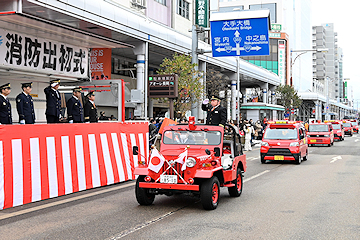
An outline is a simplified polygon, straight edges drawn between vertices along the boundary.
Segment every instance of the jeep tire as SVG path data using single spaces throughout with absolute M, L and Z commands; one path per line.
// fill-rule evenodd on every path
M 230 196 L 233 197 L 238 197 L 240 196 L 242 192 L 243 182 L 243 178 L 242 173 L 240 168 L 237 168 L 237 174 L 236 179 L 232 182 L 236 185 L 233 187 L 229 187 L 228 190 Z
M 155 198 L 155 194 L 153 194 L 149 193 L 149 189 L 144 188 L 140 188 L 139 185 L 140 182 L 144 182 L 145 180 L 144 181 L 145 176 L 140 176 L 137 178 L 135 191 L 136 197 L 137 200 L 140 205 L 151 205 L 153 202 Z
M 212 178 L 206 180 L 202 183 L 200 193 L 200 197 L 203 208 L 207 210 L 213 210 L 217 208 L 220 194 L 220 184 L 218 179 L 216 176 L 212 176 Z

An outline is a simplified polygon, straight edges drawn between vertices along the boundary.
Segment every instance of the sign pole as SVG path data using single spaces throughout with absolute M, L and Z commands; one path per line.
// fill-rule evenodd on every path
M 174 120 L 174 100 L 173 98 L 169 98 L 169 107 L 170 115 L 170 119 Z

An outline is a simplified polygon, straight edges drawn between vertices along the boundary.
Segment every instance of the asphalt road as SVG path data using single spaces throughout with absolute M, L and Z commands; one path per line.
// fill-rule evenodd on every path
M 272 162 L 265 164 L 260 163 L 258 147 L 247 153 L 248 170 L 245 174 L 243 193 L 239 198 L 230 198 L 226 188 L 221 188 L 221 196 L 218 208 L 213 211 L 205 211 L 197 198 L 190 196 L 157 196 L 152 206 L 139 206 L 135 198 L 133 181 L 95 189 L 0 211 L 0 239 L 167 239 L 335 239 L 360 239 L 360 136 L 356 134 L 352 137 L 348 137 L 342 142 L 337 142 L 331 147 L 310 147 L 309 160 L 297 165 L 290 162 Z

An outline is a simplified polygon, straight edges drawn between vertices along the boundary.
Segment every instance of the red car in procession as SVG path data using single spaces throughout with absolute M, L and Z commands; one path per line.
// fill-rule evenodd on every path
M 353 127 L 351 122 L 347 120 L 343 120 L 343 124 L 344 130 L 345 135 L 348 135 L 353 136 Z
M 321 145 L 325 144 L 329 146 L 332 146 L 334 142 L 334 137 L 333 128 L 332 124 L 328 123 L 311 123 L 313 124 L 309 124 L 308 133 L 307 131 L 308 142 L 309 146 L 317 145 Z
M 343 126 L 342 121 L 336 120 L 327 120 L 323 122 L 326 123 L 331 123 L 332 125 L 334 137 L 335 140 L 343 141 L 345 136 L 344 130 Z
M 137 201 L 141 205 L 151 205 L 155 199 L 155 195 L 161 194 L 170 195 L 182 193 L 191 194 L 200 198 L 203 208 L 211 211 L 217 207 L 220 196 L 220 187 L 227 187 L 231 197 L 238 197 L 242 194 L 243 180 L 243 174 L 246 170 L 246 155 L 243 154 L 239 135 L 235 129 L 230 125 L 225 126 L 195 125 L 195 119 L 190 117 L 189 121 L 189 125 L 184 125 L 166 126 L 162 135 L 160 151 L 153 147 L 149 162 L 140 156 L 139 164 L 134 173 L 139 176 L 137 180 L 135 192 Z M 139 155 L 137 145 L 133 149 L 133 154 Z
M 262 142 L 260 151 L 261 163 L 266 163 L 267 160 L 283 160 L 294 161 L 296 164 L 300 164 L 302 160 L 306 161 L 308 157 L 308 146 L 306 134 L 306 130 L 302 124 L 292 121 L 268 121 L 268 124 L 265 130 Z
M 353 132 L 359 133 L 359 127 L 358 120 L 354 119 L 351 119 L 350 121 L 353 127 Z

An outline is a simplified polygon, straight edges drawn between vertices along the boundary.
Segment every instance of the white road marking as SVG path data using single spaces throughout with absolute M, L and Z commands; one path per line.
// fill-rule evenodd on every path
M 135 182 L 131 182 L 131 183 L 124 184 L 116 187 L 95 192 L 86 194 L 79 196 L 50 203 L 39 206 L 34 207 L 14 212 L 15 213 L 1 214 L 0 212 L 0 220 L 6 219 L 12 217 L 18 216 L 24 214 L 29 213 L 43 209 L 55 206 L 66 203 L 93 196 L 98 195 L 109 192 L 114 191 L 131 186 L 135 186 Z
M 336 156 L 338 157 L 333 157 L 331 162 L 329 163 L 332 163 L 338 160 L 342 159 L 342 157 L 340 156 Z
M 355 142 L 358 142 L 359 140 L 360 139 L 356 139 Z
M 243 181 L 244 183 L 249 181 L 262 175 L 266 173 L 270 172 L 270 170 L 266 170 L 262 172 L 251 177 L 246 179 Z
M 146 227 L 150 225 L 166 218 L 188 206 L 183 206 L 185 207 L 182 207 L 173 211 L 168 212 L 158 217 L 144 223 L 138 225 L 133 228 L 128 229 L 121 232 L 115 236 L 112 237 L 108 240 L 117 240 L 122 238 L 141 229 Z M 266 170 L 262 172 L 244 180 L 243 183 L 247 182 L 264 174 L 270 172 L 270 170 Z

